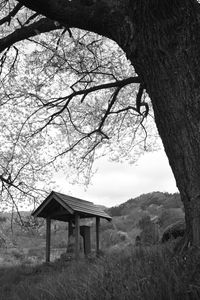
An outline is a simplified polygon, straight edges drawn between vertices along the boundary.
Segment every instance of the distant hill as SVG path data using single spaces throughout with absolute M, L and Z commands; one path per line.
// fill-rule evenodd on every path
M 133 213 L 133 211 L 140 210 L 152 212 L 157 209 L 157 210 L 162 208 L 163 210 L 166 209 L 183 209 L 183 205 L 181 201 L 180 196 L 178 193 L 171 194 L 169 193 L 157 192 L 153 192 L 151 193 L 143 194 L 138 197 L 129 199 L 129 200 L 124 203 L 120 204 L 119 206 L 115 206 L 107 209 L 108 214 L 112 216 L 120 216 L 129 215 Z M 155 214 L 157 213 L 153 213 L 151 214 Z

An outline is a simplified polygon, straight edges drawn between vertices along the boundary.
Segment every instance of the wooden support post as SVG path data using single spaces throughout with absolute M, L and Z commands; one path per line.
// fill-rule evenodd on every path
M 96 217 L 96 253 L 97 257 L 99 254 L 99 233 L 100 221 L 100 217 Z
M 80 242 L 80 217 L 77 213 L 75 216 L 75 256 L 78 261 L 79 256 Z
M 48 218 L 46 220 L 46 261 L 47 263 L 50 262 L 50 252 L 51 236 L 51 220 L 52 219 Z
M 69 220 L 68 225 L 68 242 L 70 237 L 71 236 L 73 235 L 73 229 L 72 220 Z

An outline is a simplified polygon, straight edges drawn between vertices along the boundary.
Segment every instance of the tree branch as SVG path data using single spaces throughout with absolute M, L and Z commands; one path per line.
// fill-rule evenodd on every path
M 4 23 L 8 22 L 8 24 L 10 24 L 11 18 L 15 16 L 17 13 L 23 6 L 21 3 L 18 3 L 10 13 L 5 17 L 1 19 L 0 20 L 0 25 L 4 24 Z
M 12 33 L 5 37 L 1 39 L 0 40 L 0 53 L 17 42 L 21 41 L 30 37 L 32 37 L 37 35 L 41 33 L 49 32 L 49 31 L 58 29 L 62 28 L 62 26 L 53 21 L 46 18 L 43 18 L 38 21 L 28 26 L 25 26 L 20 28 L 16 30 Z
M 102 129 L 107 118 L 115 102 L 120 91 L 121 87 L 117 87 L 117 88 L 113 95 L 111 100 L 105 113 L 100 123 L 98 130 L 100 132 L 102 132 Z
M 53 100 L 52 101 L 45 104 L 44 103 L 44 107 L 49 107 L 47 106 L 54 108 L 59 105 L 60 105 L 64 102 L 65 102 L 63 106 L 57 111 L 50 116 L 48 122 L 46 122 L 44 126 L 40 128 L 34 133 L 31 135 L 33 136 L 38 133 L 45 129 L 48 125 L 50 125 L 55 118 L 63 113 L 66 109 L 73 98 L 79 96 L 83 95 L 81 100 L 81 104 L 83 102 L 87 95 L 93 92 L 104 89 L 113 88 L 117 88 L 117 89 L 114 94 L 111 103 L 112 105 L 108 107 L 110 113 L 110 111 L 113 105 L 120 90 L 125 86 L 129 84 L 136 83 L 140 83 L 140 79 L 137 75 L 136 77 L 130 77 L 123 80 L 117 81 L 112 82 L 99 85 L 83 90 L 76 91 L 67 96 L 58 98 Z M 98 130 L 100 133 L 102 125 Z M 103 124 L 105 120 L 101 123 Z
M 28 0 L 16 0 L 20 3 L 28 8 L 41 14 L 45 16 L 50 19 L 55 20 L 66 26 L 68 29 L 73 27 L 94 32 L 107 37 L 113 38 L 113 32 L 116 32 L 116 28 L 123 24 L 124 18 L 127 13 L 125 15 L 126 6 L 129 0 L 120 0 L 116 1 L 108 0 L 97 0 L 99 1 L 92 0 L 88 1 L 84 0 L 75 0 L 71 1 L 63 0 L 34 0 L 36 1 Z
M 139 89 L 136 99 L 136 106 L 138 113 L 142 115 L 143 113 L 144 117 L 147 117 L 149 110 L 149 108 L 148 103 L 147 103 L 143 101 L 142 102 L 142 97 L 145 87 L 143 83 L 141 83 Z M 141 107 L 144 106 L 145 108 L 145 112 L 142 113 L 141 111 Z

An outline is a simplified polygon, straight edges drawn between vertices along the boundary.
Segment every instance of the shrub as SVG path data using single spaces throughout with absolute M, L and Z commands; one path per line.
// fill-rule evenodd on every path
M 184 220 L 184 213 L 182 209 L 180 208 L 169 208 L 171 209 L 167 209 L 163 210 L 163 211 L 159 218 L 159 222 L 161 227 L 165 229 L 165 228 L 174 223 L 181 220 Z
M 23 252 L 23 251 L 20 250 L 16 248 L 17 249 L 12 250 L 11 255 L 12 256 L 17 260 L 22 261 L 23 260 L 25 256 Z
M 156 229 L 156 226 L 158 226 L 151 221 L 150 216 L 146 215 L 139 220 L 138 225 L 141 230 L 140 236 L 141 240 L 142 243 L 145 244 L 150 245 L 156 243 L 159 239 L 158 233 Z
M 112 229 L 111 229 L 102 233 L 101 240 L 101 245 L 103 249 L 105 249 L 109 247 L 117 244 L 122 242 L 129 241 L 129 238 L 127 233 L 125 232 L 119 231 Z

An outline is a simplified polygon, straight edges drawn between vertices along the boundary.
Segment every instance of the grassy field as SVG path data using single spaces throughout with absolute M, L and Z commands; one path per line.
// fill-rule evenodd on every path
M 100 233 L 101 239 L 100 247 L 104 254 L 99 258 L 92 256 L 87 259 L 81 259 L 77 262 L 67 260 L 65 255 L 49 264 L 44 264 L 45 256 L 45 223 L 34 230 L 21 227 L 15 222 L 12 233 L 10 229 L 10 220 L 8 216 L 5 222 L 0 223 L 0 228 L 8 242 L 0 246 L 0 300 L 132 300 L 191 300 L 200 299 L 200 250 L 191 249 L 180 256 L 174 254 L 172 250 L 172 244 L 162 245 L 153 239 L 149 242 L 149 237 L 155 230 L 151 228 L 151 221 L 144 223 L 144 218 L 148 216 L 159 217 L 160 237 L 167 225 L 177 221 L 183 213 L 178 202 L 174 200 L 174 195 L 162 195 L 158 192 L 151 195 L 144 196 L 128 201 L 119 207 L 112 208 L 116 212 L 111 223 L 101 221 Z M 51 261 L 57 258 L 62 252 L 66 252 L 68 232 L 66 223 L 55 221 L 52 225 L 51 248 Z M 92 249 L 95 249 L 95 224 L 92 224 L 91 231 Z M 134 244 L 137 234 L 146 238 L 140 241 L 142 246 L 135 247 Z M 143 219 L 143 227 L 139 225 Z
M 191 249 L 183 255 L 179 256 L 174 255 L 170 246 L 155 246 L 143 248 L 130 247 L 105 255 L 98 259 L 94 257 L 76 262 L 63 261 L 59 260 L 50 264 L 44 264 L 32 266 L 23 264 L 13 267 L 4 267 L 0 268 L 0 299 L 5 300 L 67 300 L 65 299 L 74 300 L 127 300 L 131 299 L 138 300 L 167 299 L 165 300 L 200 299 L 200 250 Z

